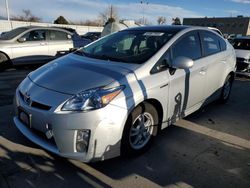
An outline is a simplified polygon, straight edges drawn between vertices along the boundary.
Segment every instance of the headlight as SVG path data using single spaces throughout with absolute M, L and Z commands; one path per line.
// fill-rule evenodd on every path
M 124 86 L 114 87 L 116 88 L 107 89 L 99 88 L 87 90 L 87 91 L 80 92 L 79 94 L 75 95 L 72 97 L 63 105 L 62 110 L 65 111 L 88 111 L 98 109 L 104 107 L 112 101 L 125 87 Z

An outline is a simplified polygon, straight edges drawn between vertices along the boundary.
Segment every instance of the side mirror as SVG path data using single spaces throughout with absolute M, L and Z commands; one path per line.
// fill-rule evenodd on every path
M 26 38 L 22 37 L 16 40 L 21 43 L 23 42 L 26 42 Z
M 176 57 L 178 58 L 174 59 L 172 66 L 172 68 L 181 69 L 188 69 L 193 67 L 194 63 L 195 62 L 191 59 L 187 57 L 179 56 L 181 57 Z

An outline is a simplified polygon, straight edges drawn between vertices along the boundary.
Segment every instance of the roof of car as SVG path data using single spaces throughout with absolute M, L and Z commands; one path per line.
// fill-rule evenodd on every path
M 128 32 L 128 30 L 135 31 L 166 31 L 177 32 L 187 28 L 190 28 L 190 26 L 176 25 L 160 25 L 158 26 L 147 26 L 135 27 L 126 29 Z
M 69 30 L 75 30 L 70 28 L 56 27 L 51 27 L 37 26 L 23 26 L 25 27 L 20 27 L 18 28 L 31 29 L 37 29 L 35 28 L 42 29 L 55 29 L 67 31 L 71 33 L 73 33 Z

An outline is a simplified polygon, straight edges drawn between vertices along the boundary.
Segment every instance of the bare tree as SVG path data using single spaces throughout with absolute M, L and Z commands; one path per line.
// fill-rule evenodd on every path
M 166 22 L 166 17 L 161 16 L 159 17 L 158 17 L 157 21 L 159 25 L 165 24 Z
M 109 6 L 109 7 L 104 10 L 104 11 L 99 14 L 100 21 L 102 24 L 102 25 L 106 24 L 110 22 L 114 22 L 114 21 L 118 20 L 118 11 L 116 7 L 112 5 Z
M 14 20 L 21 21 L 38 22 L 41 22 L 42 20 L 42 19 L 34 15 L 33 15 L 29 9 L 21 11 L 24 13 L 22 15 L 14 16 L 10 19 Z

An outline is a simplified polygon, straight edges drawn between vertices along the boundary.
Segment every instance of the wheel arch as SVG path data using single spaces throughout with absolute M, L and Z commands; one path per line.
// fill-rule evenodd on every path
M 159 121 L 158 128 L 157 132 L 161 130 L 161 128 L 163 117 L 163 108 L 161 102 L 156 99 L 147 99 L 144 101 L 142 102 L 147 102 L 154 106 L 158 114 Z
M 160 101 L 154 98 L 148 98 L 150 99 L 146 99 L 140 102 L 135 106 L 129 110 L 129 114 L 126 121 L 127 121 L 130 116 L 132 112 L 137 106 L 141 105 L 145 102 L 150 104 L 153 105 L 153 106 L 156 110 L 158 115 L 159 121 L 158 126 L 157 124 L 157 129 L 158 130 L 154 131 L 154 135 L 158 135 L 157 134 L 161 129 L 163 117 L 163 109 L 162 105 Z
M 230 75 L 232 79 L 231 81 L 234 81 L 235 77 L 235 72 L 231 71 L 231 73 L 230 71 L 228 75 Z
M 12 63 L 12 62 L 9 56 L 8 57 L 8 53 L 7 55 L 4 51 L 0 51 L 0 55 L 1 54 L 5 55 L 10 63 Z

